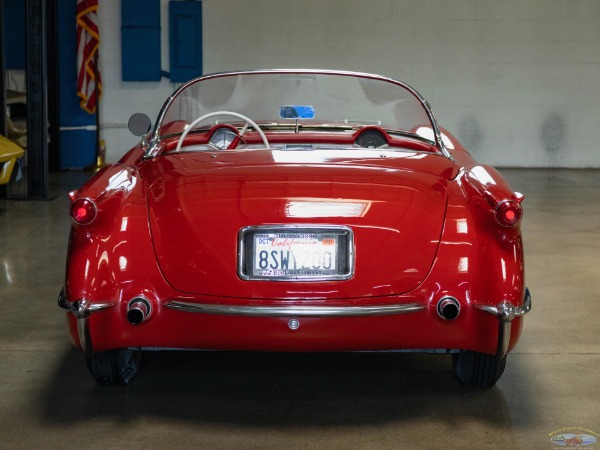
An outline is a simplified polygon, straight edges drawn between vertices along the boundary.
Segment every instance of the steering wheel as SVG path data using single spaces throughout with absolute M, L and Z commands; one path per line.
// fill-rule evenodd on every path
M 234 117 L 242 120 L 246 123 L 239 133 L 238 137 L 241 138 L 247 130 L 249 126 L 252 126 L 259 134 L 266 148 L 269 148 L 269 143 L 264 133 L 256 123 L 249 118 L 241 114 L 228 111 L 218 111 L 203 115 L 192 122 L 185 130 L 179 138 L 175 152 L 179 152 L 186 137 L 193 128 L 199 123 L 209 118 L 222 115 Z M 235 139 L 228 148 L 235 148 L 239 141 L 239 139 Z

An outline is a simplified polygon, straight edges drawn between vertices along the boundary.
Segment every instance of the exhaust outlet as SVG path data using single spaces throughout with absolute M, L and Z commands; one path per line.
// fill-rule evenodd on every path
M 445 320 L 455 320 L 459 316 L 460 310 L 460 304 L 456 298 L 447 296 L 440 299 L 437 304 L 437 311 L 439 316 Z
M 142 297 L 137 297 L 132 299 L 129 303 L 127 313 L 127 318 L 129 322 L 133 325 L 138 325 L 145 321 L 150 315 L 151 311 L 151 306 L 148 300 Z

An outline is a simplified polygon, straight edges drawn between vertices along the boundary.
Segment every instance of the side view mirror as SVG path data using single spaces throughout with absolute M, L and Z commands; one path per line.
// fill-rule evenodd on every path
M 128 122 L 128 128 L 133 135 L 141 137 L 146 135 L 150 131 L 151 125 L 151 120 L 146 114 L 142 113 L 134 113 L 130 118 Z
M 145 114 L 141 113 L 134 113 L 130 118 L 128 122 L 128 128 L 133 135 L 137 136 L 142 138 L 142 148 L 148 148 L 148 142 L 146 136 L 151 128 L 151 121 L 149 117 Z

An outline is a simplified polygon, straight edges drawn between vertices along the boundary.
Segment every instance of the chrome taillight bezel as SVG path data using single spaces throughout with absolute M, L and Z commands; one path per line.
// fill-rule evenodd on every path
M 81 197 L 74 200 L 71 204 L 70 209 L 70 213 L 71 219 L 75 224 L 85 226 L 92 224 L 96 220 L 98 213 L 98 208 L 95 202 L 91 198 L 85 197 Z M 92 212 L 91 218 L 82 221 L 77 219 L 74 211 L 77 206 L 82 203 L 85 205 L 83 207 Z
M 500 201 L 496 206 L 494 215 L 497 223 L 502 226 L 506 228 L 510 228 L 515 226 L 521 221 L 523 214 L 522 208 L 518 202 L 513 200 L 505 199 L 507 200 Z M 511 219 L 507 219 L 505 215 L 508 211 L 514 212 L 514 217 Z

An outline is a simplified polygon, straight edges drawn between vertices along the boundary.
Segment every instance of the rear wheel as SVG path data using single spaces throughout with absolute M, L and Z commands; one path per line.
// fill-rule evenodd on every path
M 94 353 L 85 357 L 87 366 L 90 372 L 98 384 L 103 385 L 126 385 L 135 376 L 139 369 L 139 362 L 141 354 L 140 350 L 123 348 Z
M 459 380 L 467 387 L 475 387 L 488 388 L 494 386 L 503 373 L 506 365 L 506 356 L 500 358 L 495 355 L 490 355 L 482 353 L 470 351 L 461 351 L 460 353 L 452 355 L 455 373 Z

